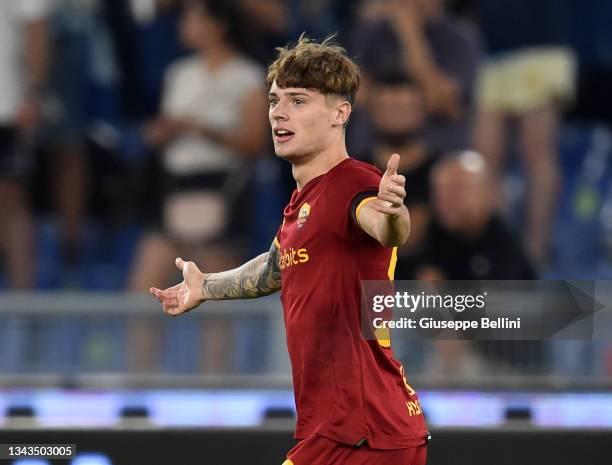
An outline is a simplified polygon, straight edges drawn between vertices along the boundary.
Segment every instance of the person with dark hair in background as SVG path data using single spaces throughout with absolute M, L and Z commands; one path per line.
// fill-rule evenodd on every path
M 266 67 L 273 58 L 273 52 L 274 48 L 283 44 L 287 41 L 290 35 L 291 21 L 290 11 L 286 4 L 286 0 L 237 0 L 236 5 L 242 10 L 242 14 L 250 19 L 247 24 L 243 25 L 245 29 L 244 32 L 250 39 L 245 45 L 244 52 L 250 57 L 262 65 Z
M 341 40 L 346 39 L 345 33 L 348 33 L 354 19 L 354 17 L 359 7 L 359 1 L 349 2 L 342 0 L 284 0 L 292 14 L 292 27 L 294 36 L 303 33 L 313 36 L 324 36 L 335 35 Z
M 495 193 L 496 178 L 490 170 L 484 157 L 476 152 L 467 151 L 449 155 L 439 161 L 433 169 L 431 179 L 433 219 L 427 233 L 427 245 L 417 275 L 420 280 L 530 280 L 536 278 L 534 271 L 518 239 L 503 221 L 497 212 Z M 438 375 L 469 377 L 484 370 L 481 360 L 466 341 L 436 341 L 435 349 L 424 365 L 431 374 Z M 538 341 L 486 341 L 481 341 L 476 347 L 499 368 L 503 362 L 536 364 L 541 363 L 542 347 Z
M 499 216 L 495 197 L 496 181 L 484 157 L 476 152 L 467 151 L 449 155 L 438 162 L 433 169 L 431 177 L 433 220 L 428 231 L 427 267 L 419 272 L 420 277 L 435 276 L 452 280 L 523 279 L 534 279 L 535 275 L 531 265 L 515 235 Z
M 446 13 L 443 0 L 362 0 L 361 20 L 355 24 L 351 52 L 357 56 L 364 72 L 364 90 L 367 94 L 369 80 L 380 73 L 386 73 L 392 70 L 401 70 L 415 77 L 422 89 L 429 118 L 426 130 L 427 140 L 433 150 L 440 152 L 472 148 L 472 124 L 474 109 L 473 89 L 477 74 L 480 58 L 480 42 L 476 29 Z
M 163 93 L 161 114 L 145 128 L 144 137 L 148 143 L 162 151 L 163 197 L 161 227 L 145 236 L 139 245 L 129 284 L 130 290 L 139 291 L 146 290 L 151 282 L 167 282 L 173 275 L 164 264 L 177 255 L 188 254 L 203 259 L 211 269 L 220 269 L 234 265 L 241 255 L 239 238 L 230 236 L 228 229 L 234 211 L 233 204 L 245 182 L 244 163 L 262 153 L 266 140 L 264 72 L 260 67 L 242 54 L 244 39 L 240 12 L 232 2 L 217 0 L 191 0 L 186 2 L 181 25 L 181 36 L 185 44 L 196 53 L 176 62 L 168 69 Z M 206 358 L 203 369 L 220 372 L 227 369 L 227 351 L 223 340 L 228 329 L 215 331 L 212 322 L 205 330 Z M 137 350 L 131 366 L 141 371 L 150 368 L 157 345 L 156 338 L 150 336 L 151 329 L 143 322 L 134 326 Z
M 82 256 L 92 182 L 89 173 L 91 157 L 88 148 L 87 136 L 92 122 L 92 90 L 101 84 L 116 83 L 114 55 L 107 49 L 108 33 L 103 20 L 103 5 L 101 1 L 77 2 L 70 0 L 57 0 L 50 21 L 50 36 L 53 55 L 49 71 L 49 85 L 50 89 L 46 115 L 44 139 L 45 149 L 49 157 L 53 183 L 54 201 L 61 247 L 61 264 L 68 269 L 77 266 Z
M 437 156 L 430 150 L 425 134 L 427 115 L 423 92 L 419 84 L 410 76 L 399 69 L 375 78 L 371 86 L 366 107 L 374 130 L 374 145 L 369 159 L 381 168 L 385 165 L 388 153 L 402 153 L 398 172 L 406 177 L 406 204 L 409 208 L 411 217 L 411 233 L 405 244 L 398 248 L 396 279 L 414 279 L 419 256 L 425 243 L 425 235 L 430 219 L 430 198 L 429 177 L 431 169 Z

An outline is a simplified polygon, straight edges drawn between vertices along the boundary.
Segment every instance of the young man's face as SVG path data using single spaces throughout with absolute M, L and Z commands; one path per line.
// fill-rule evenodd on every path
M 269 94 L 269 116 L 276 156 L 290 160 L 294 160 L 321 152 L 329 145 L 335 130 L 343 125 L 343 120 L 339 114 L 342 103 L 340 99 L 332 96 L 327 96 L 316 90 L 301 88 L 281 88 L 273 81 Z
M 494 195 L 483 173 L 470 172 L 457 161 L 450 161 L 437 166 L 432 173 L 432 190 L 434 211 L 439 222 L 446 228 L 453 231 L 460 231 L 474 223 L 478 224 L 491 215 L 494 208 Z
M 223 24 L 210 15 L 203 6 L 195 4 L 189 4 L 183 11 L 180 26 L 180 36 L 182 43 L 192 50 L 197 50 L 203 46 L 208 46 L 223 40 Z
M 426 118 L 424 100 L 418 88 L 410 85 L 381 85 L 375 87 L 369 103 L 371 117 L 375 126 L 379 131 L 390 134 L 404 134 L 419 131 L 423 128 Z

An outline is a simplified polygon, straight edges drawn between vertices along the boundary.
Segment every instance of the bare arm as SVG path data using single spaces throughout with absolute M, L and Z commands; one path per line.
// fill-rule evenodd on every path
M 269 295 L 281 289 L 281 283 L 279 261 L 279 249 L 274 242 L 269 251 L 260 255 L 238 268 L 223 272 L 206 275 L 202 286 L 202 295 L 204 300 L 215 300 L 238 299 L 255 298 Z
M 28 24 L 25 29 L 25 51 L 26 49 L 25 58 L 27 74 L 27 82 L 31 89 L 35 91 L 41 90 L 45 83 L 49 58 L 47 30 L 47 22 L 44 20 L 38 20 Z
M 46 80 L 48 60 L 47 31 L 47 24 L 45 20 L 37 20 L 27 24 L 24 31 L 25 37 L 25 54 L 24 58 L 26 75 L 24 77 L 26 84 L 26 95 L 20 106 L 16 119 L 17 125 L 26 130 L 36 126 L 40 118 L 40 94 L 43 90 Z
M 404 66 L 419 78 L 426 78 L 439 71 L 431 52 L 430 48 L 424 33 L 424 20 L 420 18 L 414 8 L 410 5 L 399 4 L 393 14 L 389 16 L 392 24 L 402 45 L 403 53 Z
M 461 96 L 459 84 L 450 76 L 448 76 L 439 68 L 425 34 L 425 20 L 411 2 L 407 3 L 396 3 L 394 8 L 388 10 L 389 19 L 402 46 L 402 60 L 405 68 L 409 73 L 414 75 L 421 84 L 424 92 L 427 106 L 431 112 L 442 114 L 454 118 L 459 118 L 461 111 Z
M 279 250 L 276 243 L 272 243 L 269 251 L 257 257 L 235 269 L 223 272 L 206 274 L 201 272 L 193 262 L 185 262 L 180 258 L 176 258 L 176 265 L 182 272 L 184 281 L 163 291 L 151 286 L 150 291 L 162 304 L 164 312 L 174 316 L 190 311 L 206 300 L 224 300 L 254 298 L 268 295 L 281 289 L 281 284 L 279 260 Z
M 360 212 L 359 219 L 359 224 L 365 232 L 380 242 L 383 246 L 390 247 L 402 246 L 406 241 L 410 232 L 410 216 L 407 208 L 403 205 L 399 208 L 397 213 L 389 214 L 384 213 L 378 210 L 373 201 L 365 206 Z M 382 206 L 379 208 L 386 208 Z

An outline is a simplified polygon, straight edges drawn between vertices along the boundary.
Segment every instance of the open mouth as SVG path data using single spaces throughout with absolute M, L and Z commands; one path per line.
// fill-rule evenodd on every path
M 286 129 L 285 129 L 278 128 L 273 131 L 274 135 L 274 139 L 279 142 L 285 142 L 289 140 L 294 136 L 293 132 Z

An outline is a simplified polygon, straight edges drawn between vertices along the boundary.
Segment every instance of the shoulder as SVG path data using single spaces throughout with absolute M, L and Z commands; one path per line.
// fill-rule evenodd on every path
M 222 74 L 215 79 L 215 83 L 219 86 L 217 87 L 223 91 L 225 96 L 240 101 L 250 96 L 255 92 L 263 92 L 265 87 L 265 77 L 263 69 L 256 63 L 245 57 L 239 56 L 228 62 L 222 71 Z
M 263 76 L 264 72 L 264 68 L 256 62 L 246 57 L 241 56 L 233 60 L 233 65 L 238 69 L 246 73 L 247 74 L 252 75 Z
M 378 189 L 382 176 L 382 172 L 372 164 L 366 163 L 353 158 L 349 158 L 333 169 L 326 186 L 326 190 L 331 196 L 339 201 L 351 201 L 357 194 Z
M 376 179 L 380 180 L 383 174 L 380 169 L 370 163 L 364 162 L 351 157 L 348 158 L 348 159 L 341 163 L 333 173 L 335 177 L 343 177 L 348 182 L 353 182 L 353 176 L 356 182 L 366 179 Z
M 240 56 L 234 59 L 228 68 L 231 75 L 240 80 L 242 83 L 251 84 L 263 85 L 265 74 L 263 67 L 248 58 Z

